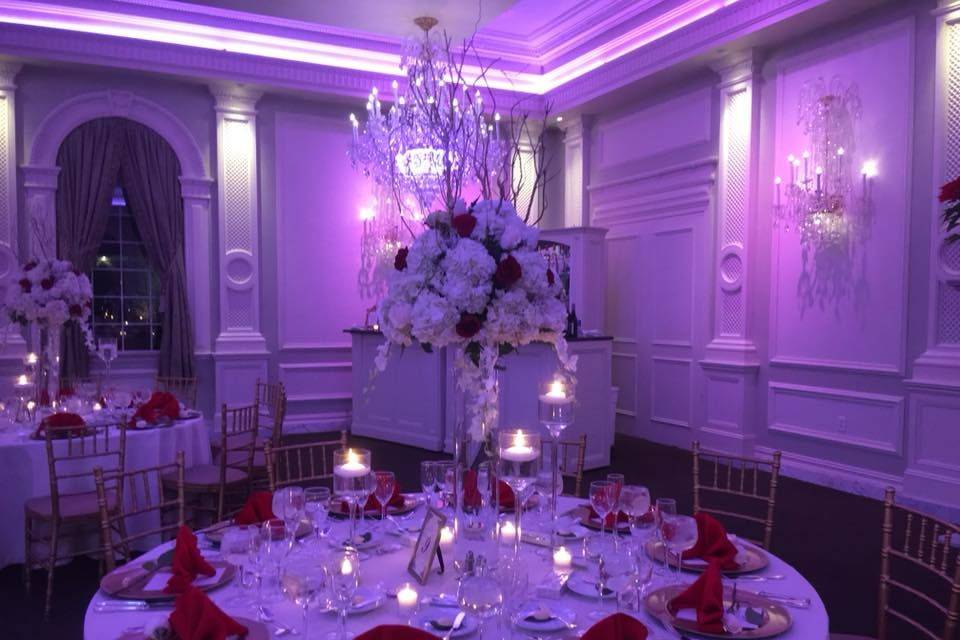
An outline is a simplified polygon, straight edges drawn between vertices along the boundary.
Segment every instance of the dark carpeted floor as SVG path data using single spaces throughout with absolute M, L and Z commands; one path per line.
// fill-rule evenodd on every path
M 826 602 L 833 632 L 875 634 L 877 585 L 879 576 L 880 526 L 882 510 L 881 502 L 782 477 L 772 549 L 807 577 Z M 57 569 L 53 619 L 44 623 L 42 616 L 45 581 L 41 572 L 35 572 L 33 593 L 27 598 L 22 587 L 22 566 L 11 566 L 0 571 L 0 636 L 12 640 L 45 638 L 63 640 L 82 639 L 82 622 L 87 603 L 97 589 L 97 562 L 87 559 L 80 559 Z M 625 437 L 617 437 L 611 468 L 623 472 L 628 482 L 647 485 L 654 497 L 675 497 L 680 511 L 689 512 L 692 508 L 691 456 L 688 451 Z M 372 450 L 373 460 L 389 461 L 405 489 L 416 490 L 419 485 L 419 461 L 443 456 L 411 447 L 370 440 L 362 443 Z M 587 481 L 605 476 L 606 469 L 588 473 Z M 290 440 L 322 438 L 323 433 L 307 437 L 295 437 Z

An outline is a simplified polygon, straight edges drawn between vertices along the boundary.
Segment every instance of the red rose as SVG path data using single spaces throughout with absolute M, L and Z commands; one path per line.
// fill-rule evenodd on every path
M 54 280 L 51 276 L 43 279 L 40 283 L 43 289 L 47 290 L 51 289 L 54 285 Z
M 409 249 L 405 247 L 401 247 L 398 251 L 395 257 L 394 266 L 396 270 L 401 271 L 405 270 L 407 266 L 407 257 L 409 253 Z
M 24 293 L 28 293 L 32 290 L 32 285 L 30 279 L 24 278 L 19 281 L 19 285 L 20 285 Z
M 81 316 L 83 311 L 83 306 L 76 304 L 72 304 L 74 305 L 70 305 L 69 310 L 71 316 Z
M 470 338 L 478 333 L 482 325 L 482 320 L 477 314 L 462 313 L 460 320 L 456 326 L 456 331 L 459 336 L 465 338 Z
M 522 269 L 518 261 L 512 255 L 505 257 L 498 265 L 494 277 L 495 282 L 500 286 L 504 288 L 508 288 L 518 281 L 519 281 L 522 275 Z
M 29 261 L 23 267 L 24 271 L 29 271 L 39 265 L 36 261 Z
M 469 237 L 476 226 L 478 220 L 471 214 L 468 213 L 454 216 L 451 223 L 453 227 L 457 232 L 460 237 Z
M 944 202 L 960 200 L 960 176 L 952 181 L 942 185 L 939 197 L 939 202 Z
M 555 276 L 551 269 L 548 269 L 546 274 L 548 283 L 551 286 L 553 286 L 555 282 Z

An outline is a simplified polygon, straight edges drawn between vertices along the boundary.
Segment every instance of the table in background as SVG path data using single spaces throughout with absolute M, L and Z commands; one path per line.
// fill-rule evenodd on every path
M 793 622 L 792 629 L 777 638 L 784 640 L 827 640 L 829 624 L 824 604 L 812 586 L 796 570 L 773 554 L 769 554 L 771 564 L 758 575 L 782 574 L 785 579 L 757 584 L 743 583 L 745 588 L 767 591 L 778 594 L 810 598 L 811 606 L 807 609 L 789 609 Z M 123 613 L 97 613 L 92 610 L 95 602 L 110 599 L 98 591 L 90 602 L 85 616 L 84 633 L 85 640 L 115 640 L 127 629 L 144 625 L 170 614 L 169 610 Z M 381 583 L 387 588 L 406 582 L 414 582 L 406 571 L 412 548 L 405 546 L 400 550 L 383 556 L 375 555 L 361 563 L 362 585 L 369 587 Z M 403 623 L 395 599 L 387 598 L 383 605 L 369 613 L 349 616 L 348 628 L 357 634 L 376 625 Z M 529 568 L 530 592 L 532 598 L 535 587 L 552 568 L 552 562 L 540 547 L 523 545 L 523 554 Z M 582 597 L 565 590 L 559 602 L 576 612 L 579 634 L 592 624 L 585 616 L 596 607 L 596 599 Z M 442 576 L 432 573 L 427 584 L 416 586 L 422 597 L 439 593 L 456 594 L 455 570 L 448 561 L 448 571 Z M 235 580 L 232 584 L 209 593 L 210 597 L 230 615 L 254 618 L 252 609 L 236 609 L 227 604 L 239 588 Z M 299 628 L 301 621 L 299 608 L 289 601 L 283 600 L 269 604 L 278 621 L 287 626 Z M 336 627 L 336 617 L 331 613 L 311 612 L 311 637 L 322 637 L 322 633 Z M 651 640 L 671 637 L 646 612 L 637 615 L 651 631 Z M 564 511 L 573 507 L 581 501 L 562 497 L 560 505 Z M 151 551 L 145 558 L 152 558 L 172 546 L 172 541 Z M 655 576 L 650 591 L 663 585 L 666 578 Z M 615 611 L 612 601 L 607 605 L 611 614 Z M 696 579 L 693 574 L 685 574 L 687 580 Z M 395 537 L 387 535 L 387 541 L 396 541 Z M 346 527 L 343 522 L 334 527 Z
M 44 441 L 30 439 L 27 435 L 18 434 L 17 426 L 6 422 L 0 425 L 0 499 L 0 512 L 4 516 L 0 524 L 0 568 L 24 561 L 24 502 L 31 497 L 50 495 L 49 469 Z M 186 466 L 210 463 L 211 458 L 209 435 L 202 416 L 174 422 L 172 426 L 141 430 L 128 430 L 127 434 L 125 467 L 127 471 L 174 463 L 177 451 L 184 450 Z M 88 460 L 91 474 L 96 461 Z M 92 474 L 89 487 L 93 488 Z

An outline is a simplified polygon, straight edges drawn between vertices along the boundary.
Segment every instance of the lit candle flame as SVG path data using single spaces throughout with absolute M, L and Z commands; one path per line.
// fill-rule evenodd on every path
M 551 382 L 550 388 L 547 394 L 548 397 L 557 398 L 566 398 L 566 392 L 564 386 L 563 381 L 559 379 L 556 379 Z
M 357 453 L 353 449 L 348 449 L 347 454 L 347 464 L 359 464 L 360 459 Z
M 512 446 L 515 447 L 527 447 L 526 435 L 523 431 L 519 431 L 514 435 Z
M 21 374 L 18 378 L 17 383 L 19 385 L 27 385 L 28 383 L 28 379 L 26 375 L 25 374 Z
M 352 564 L 349 559 L 345 557 L 342 561 L 340 569 L 342 575 L 348 575 L 352 574 L 354 569 Z

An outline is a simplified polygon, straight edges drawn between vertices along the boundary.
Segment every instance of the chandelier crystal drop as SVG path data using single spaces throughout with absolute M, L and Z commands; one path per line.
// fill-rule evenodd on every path
M 849 242 L 869 207 L 872 178 L 877 174 L 876 161 L 864 161 L 858 177 L 854 169 L 856 146 L 855 124 L 861 117 L 861 101 L 856 83 L 846 84 L 837 76 L 828 83 L 822 78 L 806 82 L 801 91 L 798 108 L 798 122 L 808 139 L 809 147 L 800 153 L 788 155 L 788 178 L 775 177 L 775 223 L 786 230 L 797 229 L 803 246 L 818 248 L 843 245 Z

